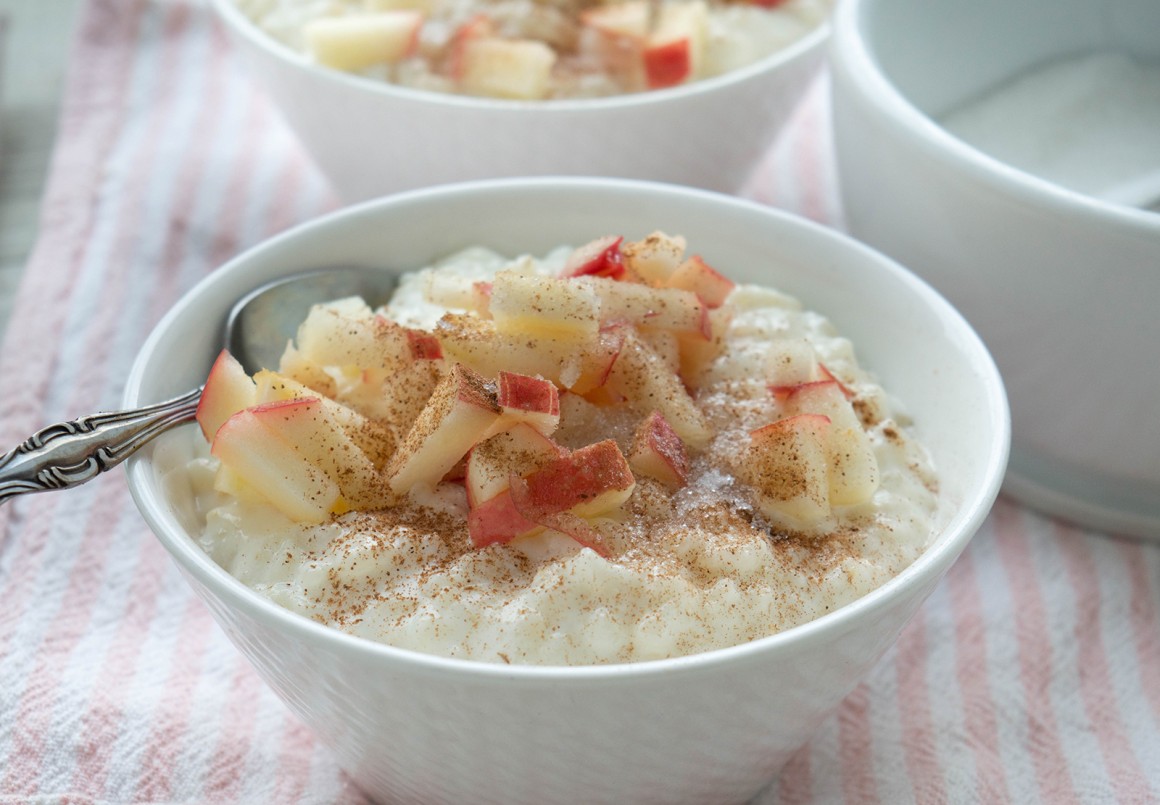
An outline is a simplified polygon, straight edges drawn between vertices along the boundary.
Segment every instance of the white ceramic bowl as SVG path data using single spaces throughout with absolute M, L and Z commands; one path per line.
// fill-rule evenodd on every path
M 525 102 L 474 98 L 405 88 L 321 68 L 265 34 L 235 7 L 233 0 L 212 0 L 233 41 L 340 196 L 348 202 L 441 183 L 489 178 L 557 174 L 622 177 L 671 182 L 729 192 L 742 188 L 820 67 L 829 26 L 822 25 L 789 47 L 743 69 L 682 87 L 601 99 Z
M 1154 412 L 1160 395 L 1160 319 L 1154 308 L 1160 296 L 1160 215 L 1097 200 L 1012 168 L 957 140 L 935 121 L 961 103 L 1037 64 L 1094 49 L 1109 48 L 1160 60 L 1160 4 L 1152 0 L 1075 0 L 1014 4 L 1000 0 L 845 0 L 834 17 L 831 50 L 834 114 L 841 187 L 850 232 L 927 279 L 961 310 L 981 334 L 1002 370 L 1011 401 L 1013 428 L 1012 457 L 1005 488 L 1028 503 L 1096 528 L 1160 538 L 1160 429 Z
M 443 659 L 355 639 L 282 609 L 246 588 L 213 563 L 193 541 L 199 526 L 179 468 L 189 456 L 189 439 L 175 433 L 129 463 L 129 484 L 142 513 L 232 639 L 294 712 L 315 731 L 364 789 L 383 799 L 423 802 L 726 802 L 744 800 L 762 787 L 885 651 L 979 526 L 996 496 L 1009 448 L 1007 408 L 999 374 L 980 340 L 949 304 L 913 275 L 842 235 L 758 205 L 706 192 L 645 183 L 583 179 L 526 179 L 433 188 L 357 206 L 279 236 L 219 269 L 185 296 L 158 325 L 135 362 L 124 398 L 127 406 L 165 398 L 200 382 L 219 346 L 217 325 L 234 299 L 264 281 L 310 267 L 350 262 L 413 269 L 469 244 L 482 244 L 508 254 L 538 253 L 614 231 L 636 239 L 659 227 L 684 234 L 708 260 L 741 279 L 777 285 L 828 316 L 856 344 L 861 360 L 907 406 L 942 478 L 938 533 L 929 549 L 903 574 L 855 603 L 802 627 L 748 644 L 680 659 L 600 667 L 522 667 Z

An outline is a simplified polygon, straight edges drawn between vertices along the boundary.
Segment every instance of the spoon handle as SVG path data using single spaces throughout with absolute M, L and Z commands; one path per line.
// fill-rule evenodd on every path
M 174 399 L 135 410 L 94 414 L 46 427 L 9 452 L 0 456 L 0 504 L 19 494 L 75 487 L 117 465 L 162 432 L 194 419 L 202 389 L 198 388 Z

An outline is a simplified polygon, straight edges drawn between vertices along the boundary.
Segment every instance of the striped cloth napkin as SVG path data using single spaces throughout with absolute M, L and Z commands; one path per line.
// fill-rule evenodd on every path
M 1001 499 L 978 536 L 885 658 L 757 801 L 761 802 L 1160 802 L 1160 547 L 1084 533 Z M 133 357 L 161 313 L 211 268 L 270 234 L 336 206 L 323 181 L 230 52 L 206 8 L 193 0 L 89 0 L 78 32 L 38 244 L 29 264 L 0 356 L 0 445 L 13 445 L 46 423 L 116 406 Z M 69 492 L 28 497 L 0 509 L 0 802 L 359 803 L 365 801 L 314 738 L 266 688 L 214 624 L 137 514 L 119 472 Z M 747 189 L 748 196 L 840 226 L 824 80 L 816 86 Z

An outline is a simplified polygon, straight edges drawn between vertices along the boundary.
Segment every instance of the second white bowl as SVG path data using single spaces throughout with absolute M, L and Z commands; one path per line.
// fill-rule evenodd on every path
M 321 68 L 264 34 L 228 0 L 212 0 L 236 47 L 241 51 L 311 155 L 345 202 L 363 200 L 388 193 L 462 180 L 554 174 L 620 177 L 663 181 L 735 193 L 749 177 L 817 73 L 823 57 L 828 28 L 825 24 L 790 46 L 746 68 L 677 88 L 599 99 L 521 102 L 476 98 L 410 89 Z

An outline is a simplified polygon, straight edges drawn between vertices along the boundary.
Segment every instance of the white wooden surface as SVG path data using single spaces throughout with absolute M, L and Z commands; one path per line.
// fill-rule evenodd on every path
M 0 95 L 0 332 L 6 327 L 14 294 L 36 237 L 40 203 L 54 142 L 59 104 L 73 29 L 82 0 L 0 0 L 0 13 L 4 19 Z

